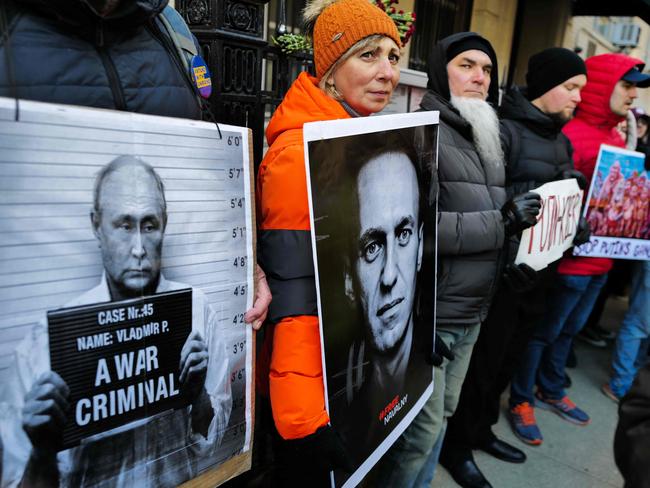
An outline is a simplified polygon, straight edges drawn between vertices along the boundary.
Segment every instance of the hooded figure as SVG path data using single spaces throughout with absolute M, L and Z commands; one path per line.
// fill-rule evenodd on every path
M 4 37 L 0 40 L 0 96 L 128 111 L 147 114 L 197 119 L 201 119 L 201 109 L 194 89 L 169 38 L 159 24 L 157 17 L 167 5 L 168 0 L 116 0 L 110 1 L 90 0 L 10 0 L 2 6 L 8 15 L 9 40 Z
M 520 463 L 526 460 L 524 452 L 500 439 L 492 432 L 492 426 L 497 423 L 501 407 L 501 394 L 510 381 L 518 358 L 544 313 L 546 297 L 555 280 L 556 262 L 536 272 L 525 264 L 508 265 L 474 350 L 457 409 L 448 424 L 441 459 L 450 473 L 461 486 L 489 486 L 473 457 L 472 450 L 480 449 L 503 461 Z M 510 195 L 532 190 L 550 181 L 567 178 L 580 178 L 584 183 L 584 177 L 573 170 L 570 141 L 561 133 L 562 126 L 571 118 L 576 105 L 580 100 L 580 91 L 586 82 L 586 67 L 581 58 L 570 50 L 562 48 L 550 48 L 534 55 L 528 60 L 527 88 L 514 87 L 505 95 L 500 108 L 502 142 L 506 161 L 507 190 Z M 513 263 L 520 243 L 514 235 L 508 246 L 508 263 Z M 509 274 L 518 270 L 536 280 L 523 281 Z
M 450 59 L 449 54 L 459 54 L 458 49 L 468 50 L 477 48 L 485 51 L 492 63 L 491 76 L 486 101 L 496 109 L 499 100 L 498 75 L 498 63 L 496 54 L 488 40 L 473 32 L 460 32 L 449 36 L 438 42 L 431 51 L 428 61 L 428 78 L 427 89 L 429 94 L 435 93 L 439 99 L 449 102 L 451 95 L 446 67 Z M 421 109 L 428 109 L 421 105 Z
M 617 84 L 627 72 L 636 67 L 642 70 L 645 64 L 640 60 L 623 54 L 605 54 L 587 58 L 588 82 L 581 94 L 582 100 L 573 119 L 562 130 L 571 142 L 574 150 L 573 156 L 575 168 L 583 173 L 589 182 L 591 181 L 601 143 L 625 148 L 625 141 L 614 128 L 627 117 L 613 112 L 611 106 L 611 98 Z M 593 275 L 606 273 L 612 268 L 613 260 L 608 258 L 589 258 L 566 255 L 560 264 L 559 270 L 560 274 Z
M 478 335 L 481 323 L 486 317 L 502 268 L 502 250 L 506 237 L 534 224 L 540 204 L 538 195 L 528 194 L 507 200 L 503 159 L 499 136 L 499 123 L 494 107 L 498 101 L 497 62 L 495 52 L 487 40 L 475 33 L 463 32 L 444 38 L 433 48 L 428 65 L 429 76 L 428 89 L 421 103 L 421 110 L 440 110 L 438 149 L 439 210 L 438 217 L 438 270 L 436 316 L 436 333 L 451 350 L 451 354 L 434 371 L 434 393 L 410 426 L 382 459 L 377 483 L 382 486 L 408 487 L 427 485 L 432 480 L 447 417 L 454 413 L 473 347 Z
M 502 160 L 486 161 L 476 146 L 475 135 L 486 132 L 487 127 L 474 127 L 452 103 L 447 72 L 448 52 L 463 42 L 472 50 L 474 42 L 487 53 L 492 65 L 485 107 L 494 113 L 492 132 L 494 147 L 499 147 L 497 114 L 487 104 L 495 106 L 498 100 L 497 58 L 488 41 L 476 34 L 464 32 L 452 35 L 439 42 L 432 51 L 428 67 L 429 76 L 428 89 L 421 103 L 421 110 L 440 110 L 438 167 L 440 188 L 439 205 L 439 236 L 438 249 L 440 256 L 438 275 L 437 311 L 436 315 L 437 323 L 478 324 L 485 318 L 500 264 L 498 258 L 504 241 L 505 233 L 501 208 L 506 201 L 504 165 Z

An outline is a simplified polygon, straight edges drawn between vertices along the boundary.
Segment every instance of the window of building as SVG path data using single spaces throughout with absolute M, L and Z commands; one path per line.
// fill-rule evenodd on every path
M 437 41 L 455 32 L 468 31 L 471 14 L 471 0 L 415 0 L 416 30 L 411 40 L 409 68 L 420 71 L 426 71 L 427 62 L 430 51 Z
M 286 0 L 274 1 L 268 3 L 268 27 L 267 40 L 271 43 L 271 37 L 276 36 L 276 31 L 279 25 L 284 21 L 287 33 L 293 33 L 297 34 L 302 32 L 302 11 L 306 5 L 306 0 Z

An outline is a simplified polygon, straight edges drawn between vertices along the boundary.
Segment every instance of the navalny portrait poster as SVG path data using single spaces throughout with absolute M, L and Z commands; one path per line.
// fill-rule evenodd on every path
M 248 129 L 185 120 L 0 98 L 0 397 L 1 485 L 59 486 L 173 486 L 202 479 L 214 487 L 247 467 L 230 458 L 250 459 L 252 427 L 252 332 L 243 322 L 243 313 L 251 305 L 253 252 L 250 200 L 250 169 Z
M 305 124 L 304 134 L 314 257 L 316 272 L 326 397 L 331 424 L 341 437 L 355 470 L 351 475 L 341 471 L 333 472 L 333 486 L 355 486 L 410 423 L 431 393 L 433 386 L 432 368 L 425 358 L 432 352 L 435 310 L 436 188 L 437 112 L 424 112 Z
M 644 169 L 645 154 L 607 145 L 601 145 L 590 186 L 585 213 L 591 228 L 591 238 L 589 242 L 574 249 L 574 255 L 598 257 L 607 257 L 619 259 L 650 260 L 650 173 Z

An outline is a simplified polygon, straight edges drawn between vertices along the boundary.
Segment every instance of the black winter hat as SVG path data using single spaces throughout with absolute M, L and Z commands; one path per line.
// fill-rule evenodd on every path
M 493 64 L 497 61 L 492 47 L 486 39 L 478 36 L 469 36 L 471 37 L 466 37 L 450 45 L 446 53 L 447 63 L 461 53 L 470 50 L 478 50 L 483 52 L 489 56 Z
M 573 77 L 581 74 L 586 75 L 587 71 L 584 61 L 574 52 L 566 48 L 552 47 L 544 50 L 530 57 L 528 64 L 528 71 L 526 75 L 527 89 L 527 96 L 530 101 L 534 100 L 560 84 Z

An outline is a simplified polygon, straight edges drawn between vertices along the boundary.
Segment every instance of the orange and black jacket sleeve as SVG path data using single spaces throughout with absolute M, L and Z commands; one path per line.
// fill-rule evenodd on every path
M 316 293 L 302 138 L 302 131 L 296 130 L 283 134 L 268 151 L 258 173 L 257 198 L 259 225 L 259 260 L 266 274 L 273 297 L 269 310 L 269 320 L 275 323 L 269 381 L 272 410 L 276 428 L 284 439 L 303 438 L 329 422 L 325 407 Z

